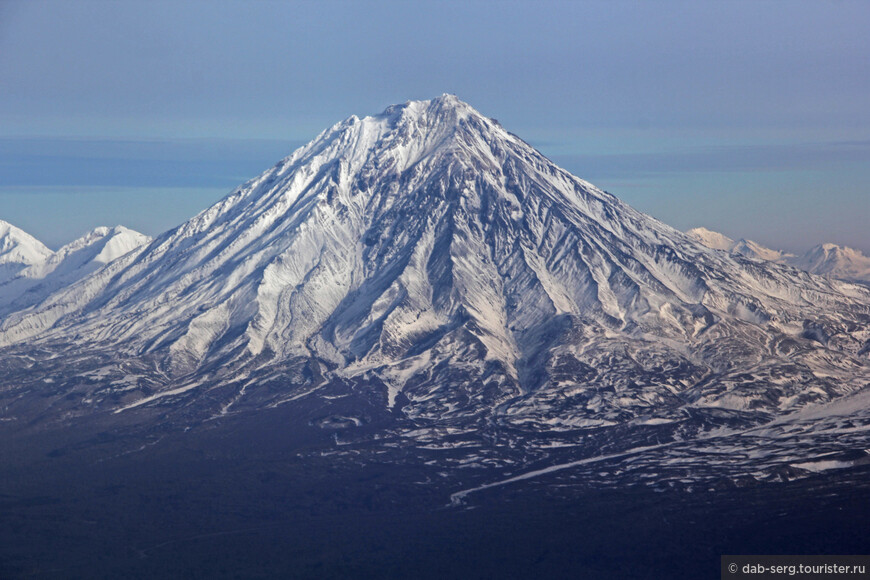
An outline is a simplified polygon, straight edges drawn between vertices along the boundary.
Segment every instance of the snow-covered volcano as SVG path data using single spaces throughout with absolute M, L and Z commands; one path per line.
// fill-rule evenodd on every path
M 64 367 L 46 363 L 14 379 L 19 386 L 50 380 L 64 410 L 76 414 L 152 408 L 187 409 L 208 416 L 320 397 L 329 401 L 357 391 L 395 414 L 419 438 L 419 425 L 517 429 L 549 434 L 620 425 L 681 425 L 685 418 L 726 412 L 752 424 L 863 389 L 868 383 L 867 345 L 870 338 L 870 292 L 863 287 L 713 250 L 561 169 L 516 136 L 450 94 L 428 101 L 412 101 L 367 118 L 349 117 L 184 224 L 29 309 L 5 317 L 0 332 L 6 358 L 64 353 Z M 15 391 L 5 384 L 7 402 Z
M 858 280 L 870 282 L 870 258 L 858 250 L 830 243 L 823 243 L 812 248 L 802 256 L 789 262 L 795 266 L 820 275 L 825 275 L 850 280 Z
M 52 255 L 52 251 L 35 238 L 22 230 L 0 219 L 0 283 L 10 280 L 26 268 L 40 264 Z

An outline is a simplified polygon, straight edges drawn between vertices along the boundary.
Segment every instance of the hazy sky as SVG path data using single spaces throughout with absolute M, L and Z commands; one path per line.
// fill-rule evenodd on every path
M 825 240 L 870 249 L 870 1 L 801 1 L 495 2 L 319 2 L 0 1 L 0 216 L 55 247 L 98 225 L 124 224 L 152 235 L 178 224 L 342 118 L 378 113 L 390 104 L 451 92 L 527 140 L 560 165 L 679 229 L 700 225 L 774 246 L 800 250 Z

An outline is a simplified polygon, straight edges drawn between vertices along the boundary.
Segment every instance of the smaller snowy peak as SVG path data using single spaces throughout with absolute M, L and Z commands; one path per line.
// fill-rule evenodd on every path
M 30 265 L 40 263 L 52 255 L 52 251 L 31 235 L 5 221 L 0 220 L 0 264 L 21 264 Z
M 99 228 L 107 230 L 104 236 L 106 242 L 103 246 L 102 251 L 93 258 L 96 263 L 106 264 L 150 242 L 152 238 L 146 235 L 119 225 L 112 228 Z
M 35 265 L 41 264 L 53 254 L 51 250 L 31 235 L 5 221 L 0 220 L 0 283 L 7 281 L 19 274 L 22 270 Z
M 795 266 L 817 274 L 850 280 L 870 281 L 870 257 L 866 256 L 859 250 L 830 243 L 825 243 L 812 248 L 804 255 L 794 259 L 790 263 Z
M 756 259 L 768 261 L 780 261 L 793 255 L 766 247 L 754 241 L 743 238 L 736 241 L 722 234 L 703 227 L 689 229 L 685 234 L 709 248 L 737 254 Z
M 685 234 L 707 247 L 714 249 L 726 251 L 731 251 L 734 247 L 736 242 L 732 239 L 718 232 L 713 231 L 703 227 L 699 227 L 688 230 Z
M 731 250 L 734 253 L 738 253 L 745 256 L 761 260 L 778 262 L 789 259 L 794 257 L 794 255 L 782 251 L 769 248 L 751 240 L 741 239 L 735 243 Z
M 710 248 L 743 255 L 751 258 L 769 261 L 777 261 L 792 255 L 768 248 L 751 240 L 746 239 L 734 240 L 718 232 L 701 227 L 688 230 L 686 234 L 703 245 Z
M 46 260 L 23 273 L 26 277 L 41 279 L 53 272 L 70 272 L 84 268 L 83 274 L 88 273 L 149 242 L 152 238 L 119 225 L 111 228 L 102 226 L 94 229 L 62 247 Z

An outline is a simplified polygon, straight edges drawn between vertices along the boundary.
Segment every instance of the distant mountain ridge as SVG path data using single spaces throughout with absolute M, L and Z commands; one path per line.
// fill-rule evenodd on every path
M 29 235 L 21 233 L 7 234 L 10 245 L 16 239 L 21 240 L 19 255 L 28 257 L 14 274 L 0 280 L 0 316 L 35 305 L 52 293 L 66 287 L 112 261 L 150 242 L 150 237 L 121 226 L 109 227 L 99 227 L 53 252 Z M 3 231 L 5 222 L 0 222 L 0 231 Z M 0 239 L 0 244 L 8 243 Z
M 751 240 L 741 239 L 736 241 L 722 234 L 702 227 L 690 229 L 686 233 L 692 238 L 711 248 L 740 254 L 750 257 L 790 265 L 814 274 L 849 280 L 870 282 L 870 257 L 855 249 L 830 243 L 818 244 L 801 256 L 765 247 Z

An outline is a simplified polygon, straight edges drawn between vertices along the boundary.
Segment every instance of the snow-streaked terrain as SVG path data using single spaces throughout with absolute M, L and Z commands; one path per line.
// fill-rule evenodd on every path
M 802 413 L 863 396 L 870 382 L 870 290 L 864 286 L 710 248 L 561 169 L 516 136 L 450 94 L 428 101 L 412 101 L 366 118 L 349 117 L 184 224 L 41 299 L 31 307 L 5 315 L 0 324 L 0 357 L 7 370 L 0 388 L 4 418 L 52 417 L 58 422 L 95 413 L 184 424 L 281 405 L 309 405 L 319 410 L 312 424 L 336 430 L 336 455 L 360 454 L 354 429 L 369 422 L 368 412 L 340 407 L 347 397 L 368 401 L 393 423 L 365 447 L 374 454 L 409 448 L 455 469 L 505 469 L 522 482 L 515 469 L 534 464 L 530 472 L 552 473 L 545 465 L 587 467 L 593 457 L 649 459 L 663 469 L 691 457 L 710 470 L 706 447 L 727 444 L 736 448 L 763 439 L 784 453 L 731 455 L 730 471 L 771 470 L 777 461 L 805 465 L 812 457 L 793 458 L 789 441 L 767 426 L 793 420 L 812 442 L 814 428 L 801 423 Z

